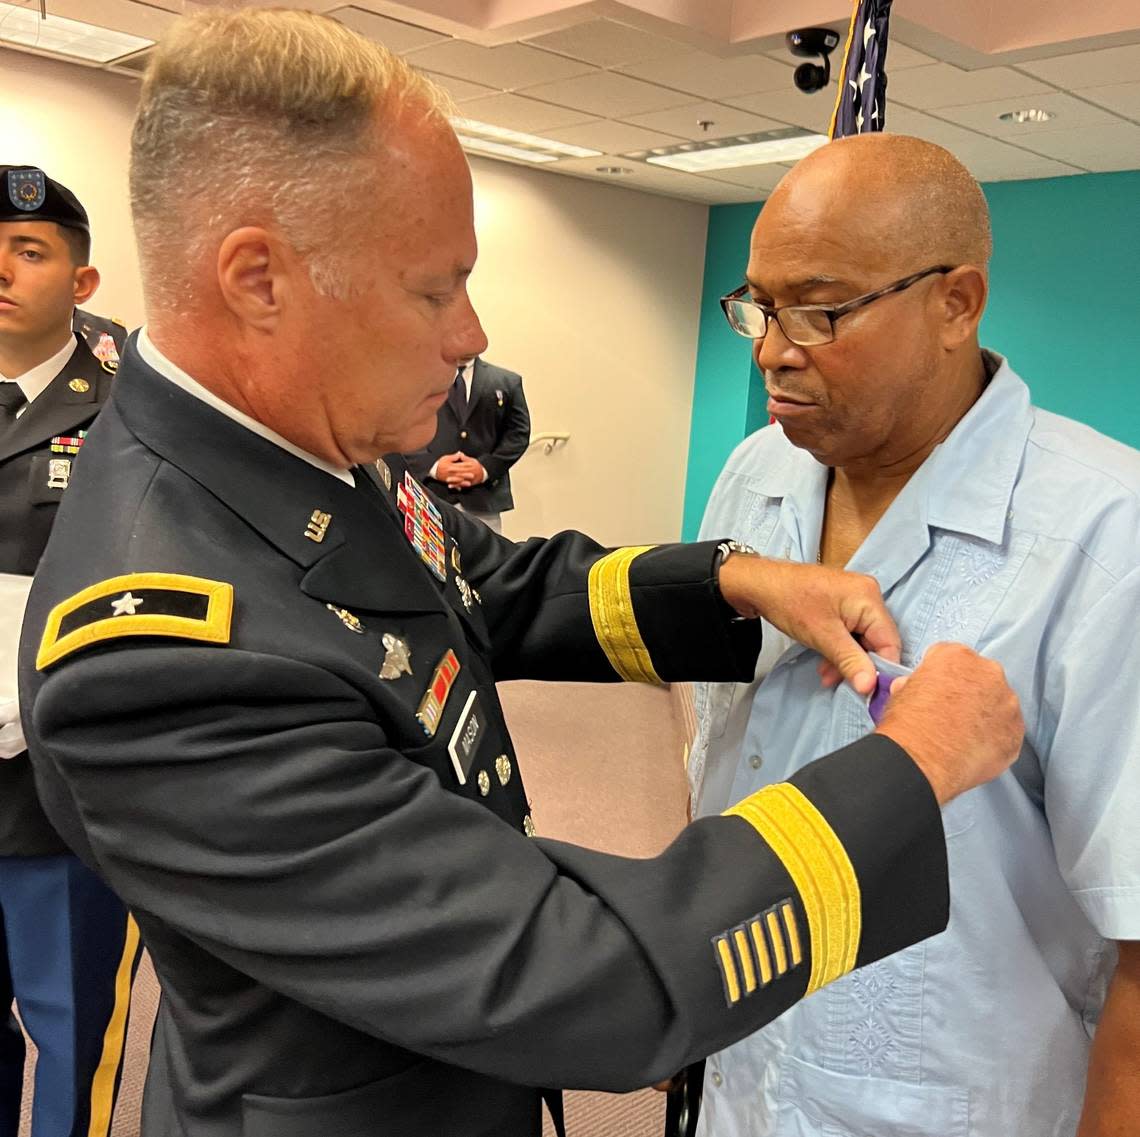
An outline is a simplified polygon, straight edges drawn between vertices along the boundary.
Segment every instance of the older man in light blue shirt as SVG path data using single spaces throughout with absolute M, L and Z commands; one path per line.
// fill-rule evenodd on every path
M 706 532 L 729 533 L 766 555 L 845 566 L 875 576 L 903 635 L 902 663 L 879 661 L 885 674 L 905 674 L 940 640 L 958 640 L 1001 662 L 1021 699 L 1027 742 L 1013 771 L 953 802 L 944 813 L 951 870 L 951 921 L 945 934 L 847 977 L 709 1062 L 700 1131 L 708 1137 L 1093 1137 L 1140 1132 L 1140 701 L 1140 454 L 1070 421 L 1032 407 L 1027 387 L 1001 357 L 979 349 L 975 332 L 984 306 L 989 237 L 984 198 L 952 156 L 918 140 L 879 135 L 836 142 L 796 168 L 766 205 L 754 233 L 746 287 L 723 302 L 733 328 L 753 338 L 777 422 L 740 445 L 717 482 L 705 519 Z M 867 701 L 845 686 L 821 686 L 815 654 L 768 634 L 755 684 L 698 688 L 699 734 L 691 766 L 699 814 L 716 813 L 762 786 L 785 778 L 819 750 L 850 742 L 872 729 Z M 954 731 L 955 708 L 946 706 L 945 730 Z

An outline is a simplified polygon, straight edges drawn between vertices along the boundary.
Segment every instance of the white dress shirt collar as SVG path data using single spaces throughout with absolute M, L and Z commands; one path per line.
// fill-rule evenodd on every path
M 77 341 L 75 335 L 69 332 L 68 340 L 58 351 L 46 360 L 19 376 L 14 377 L 14 381 L 19 385 L 28 405 L 44 392 L 54 379 L 66 366 L 77 347 Z M 28 408 L 24 406 L 19 413 L 23 413 Z
M 139 330 L 136 345 L 142 359 L 155 371 L 182 389 L 257 435 L 271 442 L 298 458 L 352 486 L 356 484 L 351 471 L 336 466 L 298 447 L 257 420 L 247 415 L 217 396 L 164 356 L 150 339 L 145 326 Z

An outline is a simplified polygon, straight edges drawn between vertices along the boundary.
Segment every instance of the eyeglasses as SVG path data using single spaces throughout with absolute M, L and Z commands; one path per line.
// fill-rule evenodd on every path
M 940 265 L 928 268 L 839 305 L 796 305 L 777 308 L 759 303 L 746 295 L 750 286 L 746 283 L 719 300 L 730 327 L 738 334 L 755 341 L 762 340 L 767 333 L 770 321 L 774 318 L 786 338 L 796 346 L 811 347 L 833 342 L 836 334 L 835 324 L 839 318 L 884 296 L 905 290 L 928 275 L 949 273 L 957 266 Z

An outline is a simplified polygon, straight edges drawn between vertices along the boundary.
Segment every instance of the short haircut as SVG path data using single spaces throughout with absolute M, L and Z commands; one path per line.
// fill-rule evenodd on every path
M 343 294 L 350 286 L 340 268 L 353 242 L 353 218 L 373 205 L 383 185 L 383 156 L 376 131 L 378 110 L 393 120 L 410 107 L 444 121 L 452 108 L 447 95 L 397 56 L 324 15 L 286 10 L 211 11 L 178 20 L 156 51 L 144 80 L 132 138 L 130 177 L 131 204 L 148 307 L 175 312 L 187 295 L 197 262 L 229 232 L 243 225 L 274 225 L 306 261 L 315 286 L 325 294 Z
M 68 247 L 71 261 L 74 267 L 82 267 L 90 264 L 91 252 L 91 238 L 88 232 L 71 226 L 57 225 L 60 234 Z

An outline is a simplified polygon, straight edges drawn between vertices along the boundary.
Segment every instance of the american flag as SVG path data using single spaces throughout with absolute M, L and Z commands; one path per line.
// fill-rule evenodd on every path
M 889 17 L 892 0 L 857 0 L 853 14 L 840 77 L 840 87 L 829 133 L 832 139 L 860 133 L 884 130 L 885 120 L 887 75 L 885 70 Z

